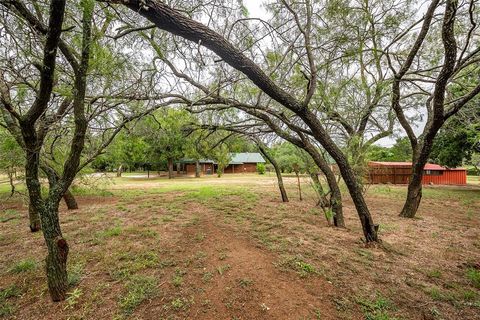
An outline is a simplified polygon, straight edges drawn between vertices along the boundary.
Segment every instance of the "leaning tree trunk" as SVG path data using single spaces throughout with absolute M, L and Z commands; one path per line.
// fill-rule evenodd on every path
M 31 232 L 36 232 L 40 230 L 41 230 L 41 226 L 40 217 L 37 210 L 36 210 L 34 206 L 30 203 L 29 206 L 28 211 L 29 209 L 29 224 Z
M 68 209 L 70 210 L 74 210 L 78 209 L 78 204 L 74 196 L 69 189 L 68 189 L 66 193 L 63 196 L 63 198 Z
M 195 177 L 198 178 L 200 177 L 200 170 L 201 170 L 199 161 L 197 160 L 195 163 Z
M 335 227 L 345 228 L 345 224 L 343 212 L 342 195 L 334 173 L 327 162 L 324 158 L 312 144 L 304 140 L 305 149 L 310 155 L 316 164 L 325 176 L 328 185 L 331 193 L 330 200 L 330 207 L 333 213 L 333 223 Z
M 169 179 L 173 179 L 174 176 L 173 171 L 173 159 L 168 159 L 168 177 Z
M 289 202 L 288 198 L 287 193 L 284 186 L 283 180 L 280 169 L 277 162 L 260 143 L 257 143 L 258 146 L 260 151 L 274 167 L 277 179 L 280 192 L 281 196 L 283 202 Z

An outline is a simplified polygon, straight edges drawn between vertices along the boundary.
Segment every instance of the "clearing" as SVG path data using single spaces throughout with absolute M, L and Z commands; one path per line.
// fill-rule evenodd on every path
M 280 202 L 275 176 L 251 174 L 196 178 L 141 178 L 138 173 L 119 178 L 97 177 L 96 188 L 76 187 L 75 192 L 81 209 L 72 211 L 61 208 L 62 229 L 70 245 L 69 268 L 70 294 L 64 303 L 51 303 L 47 290 L 43 259 L 46 251 L 41 233 L 31 234 L 28 229 L 27 209 L 20 196 L 9 200 L 6 185 L 0 185 L 0 318 L 15 319 L 355 319 L 480 319 L 480 185 L 474 182 L 466 187 L 427 186 L 418 218 L 410 220 L 397 217 L 407 187 L 379 185 L 368 188 L 367 200 L 375 220 L 380 225 L 381 247 L 366 247 L 361 240 L 361 228 L 350 200 L 343 192 L 347 231 L 328 227 L 320 210 L 315 207 L 316 199 L 307 179 L 303 180 L 304 201 L 299 201 L 294 177 L 285 177 L 290 203 Z

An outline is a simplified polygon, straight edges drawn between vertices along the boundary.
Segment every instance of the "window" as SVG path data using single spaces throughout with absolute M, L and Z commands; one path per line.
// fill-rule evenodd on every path
M 428 175 L 438 176 L 443 175 L 443 171 L 437 170 L 425 170 L 425 174 Z

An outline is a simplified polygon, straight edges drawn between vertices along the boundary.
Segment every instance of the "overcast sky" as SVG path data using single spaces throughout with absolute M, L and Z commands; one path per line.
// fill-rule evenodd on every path
M 249 12 L 249 16 L 252 18 L 258 18 L 267 19 L 267 14 L 266 10 L 262 6 L 263 3 L 268 2 L 268 0 L 243 0 L 244 5 L 246 6 Z M 378 141 L 376 144 L 384 146 L 392 146 L 395 142 L 396 137 L 392 136 L 389 136 Z M 418 134 L 421 130 L 423 126 L 418 127 L 420 128 L 414 128 L 414 130 Z M 400 129 L 397 133 L 399 133 L 402 137 L 404 134 L 403 130 Z M 424 5 L 418 9 L 422 12 L 425 11 Z

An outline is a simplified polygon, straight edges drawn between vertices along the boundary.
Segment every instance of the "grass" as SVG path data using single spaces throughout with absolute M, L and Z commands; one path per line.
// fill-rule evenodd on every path
M 399 319 L 390 315 L 390 312 L 395 310 L 393 303 L 388 299 L 379 294 L 377 294 L 376 298 L 373 300 L 364 299 L 360 299 L 356 302 L 360 305 L 365 317 L 365 320 L 392 320 Z
M 21 291 L 16 285 L 12 285 L 2 290 L 0 290 L 0 318 L 9 316 L 14 313 L 15 309 L 14 305 L 8 301 L 11 298 L 17 297 L 21 295 Z
M 468 268 L 466 274 L 467 278 L 471 283 L 472 285 L 478 289 L 480 289 L 480 270 L 473 268 Z
M 16 274 L 29 272 L 35 270 L 37 267 L 37 262 L 30 258 L 28 259 L 22 260 L 16 263 L 10 268 L 10 272 Z
M 130 278 L 126 284 L 126 292 L 120 300 L 119 304 L 122 311 L 124 315 L 131 315 L 140 304 L 145 300 L 151 297 L 155 294 L 157 287 L 157 280 L 155 277 L 139 275 L 135 275 Z

